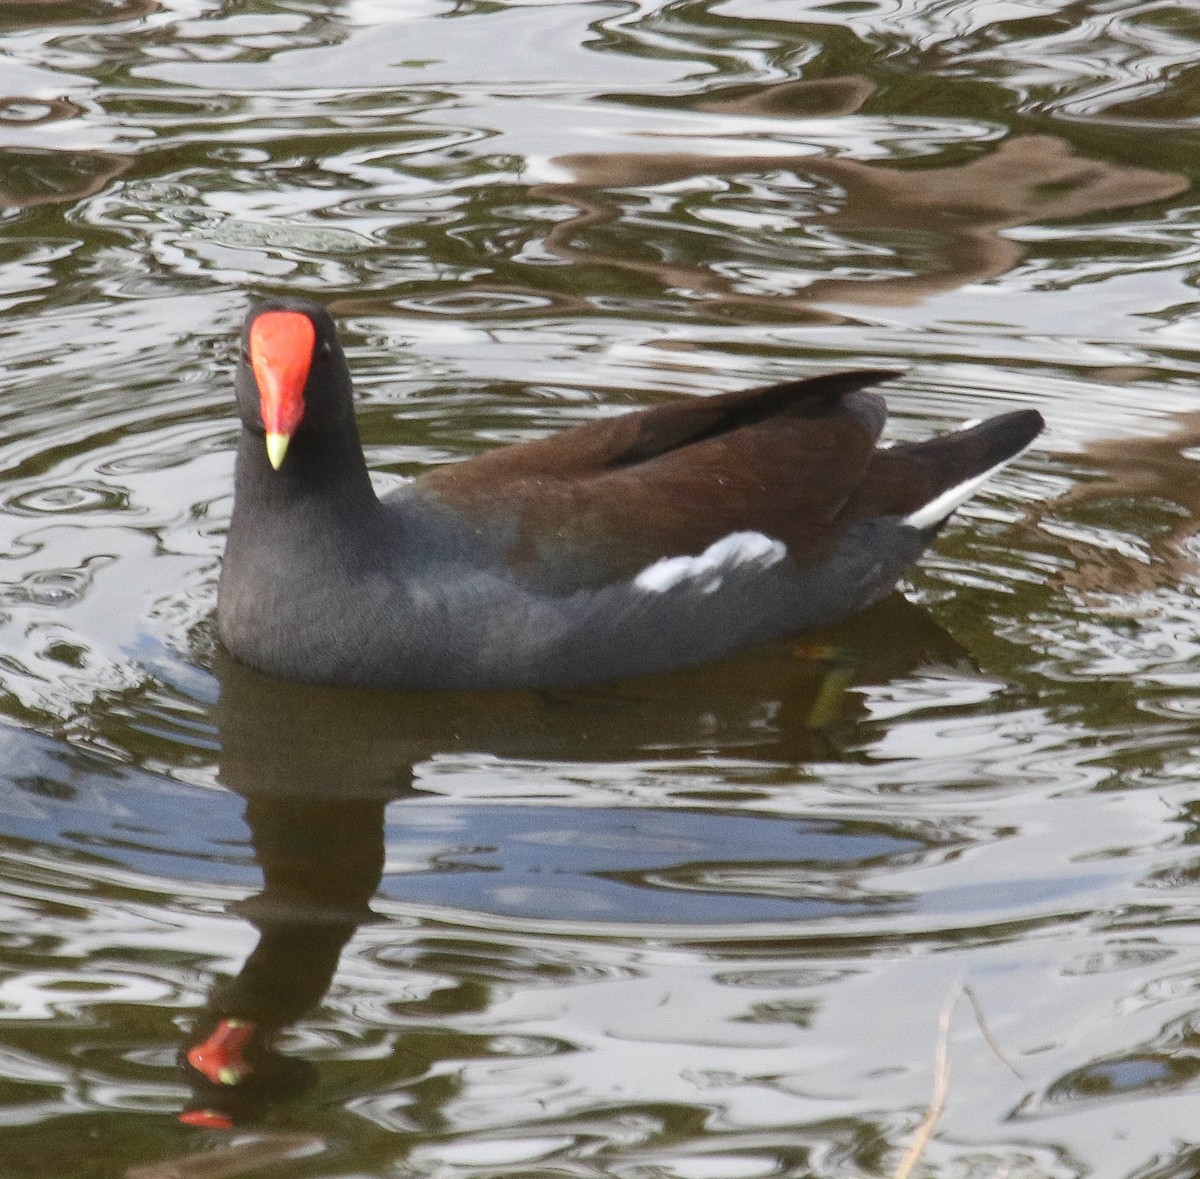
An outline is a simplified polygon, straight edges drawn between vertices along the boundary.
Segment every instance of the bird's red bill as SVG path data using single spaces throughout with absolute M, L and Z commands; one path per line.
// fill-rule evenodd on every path
M 249 347 L 251 366 L 259 388 L 261 413 L 267 436 L 291 437 L 304 414 L 303 394 L 312 359 L 316 336 L 314 325 L 308 315 L 292 311 L 268 311 L 257 316 L 250 328 Z

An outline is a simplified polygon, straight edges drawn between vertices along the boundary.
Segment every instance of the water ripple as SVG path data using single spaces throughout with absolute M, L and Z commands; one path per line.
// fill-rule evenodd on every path
M 204 1164 L 377 1175 L 857 1176 L 890 1172 L 926 1108 L 939 1009 L 964 976 L 1020 1078 L 1007 1072 L 961 1006 L 951 1036 L 951 1099 L 926 1163 L 948 1174 L 1046 1176 L 1191 1174 L 1194 1131 L 1196 804 L 1196 364 L 1195 15 L 1153 0 L 1120 7 L 961 2 L 583 4 L 403 2 L 245 6 L 71 2 L 7 6 L 0 265 L 0 702 L 6 773 L 0 781 L 1 1155 L 16 1175 L 75 1174 L 104 1142 L 104 1167 L 136 1179 Z M 362 431 L 382 486 L 430 465 L 630 408 L 866 363 L 907 370 L 889 389 L 889 440 L 905 441 L 991 411 L 1034 405 L 1050 418 L 1048 438 L 960 514 L 897 598 L 821 639 L 851 680 L 826 726 L 811 723 L 830 657 L 785 646 L 658 682 L 474 700 L 345 694 L 271 683 L 228 663 L 212 633 L 216 570 L 230 507 L 233 345 L 248 291 L 315 293 L 338 314 L 359 390 Z M 205 1094 L 174 1068 L 177 1051 L 266 979 L 286 1008 L 265 1060 L 294 1086 L 320 1068 L 315 1097 L 290 1092 L 287 1118 L 323 1117 L 321 1136 L 264 1135 L 173 1160 L 165 1121 Z

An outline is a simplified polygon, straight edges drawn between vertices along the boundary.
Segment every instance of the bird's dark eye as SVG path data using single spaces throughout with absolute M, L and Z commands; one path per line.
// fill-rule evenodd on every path
M 323 340 L 319 342 L 317 349 L 317 354 L 323 358 L 329 358 L 332 354 L 332 347 L 329 341 Z

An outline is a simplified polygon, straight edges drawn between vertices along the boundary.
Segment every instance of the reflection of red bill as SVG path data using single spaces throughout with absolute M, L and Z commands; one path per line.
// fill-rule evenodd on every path
M 233 1129 L 233 1120 L 228 1114 L 221 1111 L 209 1109 L 184 1110 L 178 1115 L 178 1119 L 181 1123 L 201 1128 L 218 1129 Z
M 189 1050 L 186 1056 L 188 1064 L 213 1084 L 229 1086 L 237 1085 L 252 1072 L 252 1068 L 242 1054 L 244 1047 L 252 1038 L 256 1029 L 255 1022 L 247 1020 L 227 1019 L 221 1021 L 209 1037 Z

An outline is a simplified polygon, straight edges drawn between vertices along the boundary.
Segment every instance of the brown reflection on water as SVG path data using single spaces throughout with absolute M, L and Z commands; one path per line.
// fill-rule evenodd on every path
M 64 98 L 36 98 L 20 95 L 0 96 L 0 125 L 28 128 L 82 115 L 86 109 L 82 106 Z
M 851 75 L 767 86 L 732 86 L 688 102 L 688 111 L 724 117 L 735 132 L 738 120 L 747 120 L 747 135 L 725 141 L 719 131 L 698 151 L 654 150 L 654 133 L 642 136 L 646 150 L 558 155 L 550 162 L 571 178 L 534 183 L 528 190 L 530 200 L 575 210 L 547 226 L 537 248 L 571 266 L 606 268 L 625 278 L 597 277 L 592 294 L 547 289 L 547 283 L 473 280 L 468 288 L 431 297 L 353 296 L 335 301 L 338 313 L 388 313 L 469 317 L 584 314 L 593 311 L 603 285 L 648 278 L 659 289 L 691 293 L 710 311 L 741 309 L 794 322 L 837 323 L 844 318 L 822 304 L 905 306 L 1007 273 L 1022 261 L 1027 248 L 1006 234 L 1016 227 L 1107 213 L 1164 200 L 1189 188 L 1182 174 L 1086 158 L 1062 137 L 1030 134 L 944 148 L 934 162 L 924 157 L 896 166 L 785 146 L 803 138 L 806 120 L 854 116 L 875 91 L 872 81 Z M 719 202 L 706 192 L 669 193 L 670 211 L 637 241 L 628 236 L 647 191 L 690 181 L 774 176 L 784 172 L 815 183 L 820 191 L 775 194 L 775 205 L 792 225 L 777 232 L 791 259 L 763 254 L 768 229 L 753 227 L 748 250 L 736 240 L 737 228 L 709 225 L 704 214 Z M 786 265 L 791 292 L 753 290 L 754 278 L 738 271 L 755 262 Z M 743 145 L 777 120 L 781 129 L 770 152 L 724 151 L 725 142 Z M 839 265 L 826 244 L 808 269 L 803 259 L 807 237 L 844 242 Z
M 809 312 L 813 303 L 840 301 L 881 305 L 905 305 L 1010 271 L 1024 256 L 1022 245 L 1005 237 L 1002 231 L 1021 225 L 1113 210 L 1164 199 L 1185 190 L 1188 182 L 1180 175 L 1117 166 L 1077 156 L 1066 141 L 1050 136 L 1023 136 L 1003 141 L 983 156 L 965 163 L 933 168 L 896 168 L 840 158 L 741 155 L 726 157 L 672 153 L 611 153 L 561 156 L 555 162 L 575 174 L 574 182 L 538 186 L 536 194 L 574 205 L 580 214 L 557 223 L 547 235 L 546 246 L 562 259 L 579 263 L 602 261 L 621 269 L 654 275 L 665 285 L 717 296 L 724 302 Z M 844 199 L 836 212 L 814 214 L 811 222 L 850 235 L 865 232 L 918 232 L 933 242 L 934 266 L 928 272 L 866 279 L 818 278 L 800 296 L 755 295 L 736 291 L 736 281 L 699 265 L 629 259 L 576 244 L 582 232 L 617 219 L 624 210 L 603 190 L 657 185 L 709 175 L 775 171 L 783 167 L 836 182 L 844 191 Z
M 132 165 L 134 158 L 105 152 L 2 147 L 0 151 L 0 207 L 27 208 L 41 205 L 73 202 L 95 194 Z M 10 103 L 17 101 L 10 98 L 3 101 Z
M 806 117 L 835 117 L 855 113 L 876 90 L 876 84 L 861 76 L 849 75 L 823 79 L 789 81 L 766 87 L 741 85 L 709 90 L 706 99 L 691 104 L 693 109 L 714 113 L 755 117 L 801 118 Z
M 6 0 L 0 7 L 0 32 L 10 32 L 27 28 L 116 23 L 141 19 L 162 9 L 161 0 L 64 0 Z
M 1110 529 L 1117 527 L 1134 534 L 1144 552 L 1136 557 L 1055 531 L 1056 538 L 1070 557 L 1074 567 L 1055 576 L 1059 585 L 1088 595 L 1131 594 L 1178 587 L 1196 574 L 1197 560 L 1187 546 L 1200 526 L 1200 411 L 1173 415 L 1171 432 L 1162 435 L 1102 439 L 1088 443 L 1084 454 L 1059 454 L 1058 459 L 1071 467 L 1075 483 L 1068 492 L 1030 514 L 1036 522 L 1051 516 Z
M 1001 275 L 1019 263 L 1025 249 L 1003 233 L 1017 226 L 1106 212 L 1165 199 L 1186 190 L 1189 182 L 1181 175 L 1079 157 L 1067 141 L 1050 135 L 1027 135 L 986 146 L 969 160 L 941 166 L 888 167 L 881 164 L 812 154 L 727 155 L 649 151 L 560 155 L 553 161 L 573 175 L 571 182 L 538 185 L 533 194 L 574 206 L 579 213 L 556 224 L 546 236 L 546 249 L 564 260 L 581 263 L 604 262 L 620 270 L 653 276 L 667 287 L 694 291 L 732 303 L 814 315 L 813 303 L 836 302 L 899 306 Z M 865 278 L 818 277 L 799 296 L 759 295 L 737 290 L 738 280 L 691 261 L 635 259 L 596 249 L 583 239 L 586 232 L 621 218 L 621 198 L 608 190 L 657 186 L 706 176 L 772 173 L 784 169 L 837 184 L 843 193 L 836 209 L 827 212 L 813 204 L 809 223 L 848 236 L 885 237 L 900 264 L 920 272 Z M 853 114 L 873 94 L 873 83 L 858 77 L 809 81 L 797 81 L 755 90 L 737 88 L 697 105 L 702 111 L 734 116 L 796 118 Z M 904 237 L 919 234 L 916 246 Z

